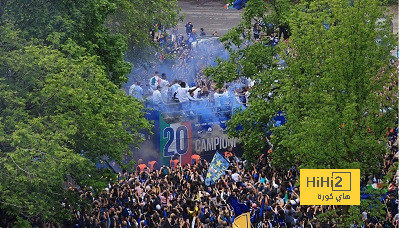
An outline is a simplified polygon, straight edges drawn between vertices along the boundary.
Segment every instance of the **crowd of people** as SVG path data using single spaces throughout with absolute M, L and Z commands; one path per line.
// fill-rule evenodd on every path
M 247 106 L 251 88 L 254 82 L 249 79 L 242 78 L 232 83 L 227 84 L 221 89 L 216 88 L 215 83 L 203 75 L 202 70 L 208 66 L 215 64 L 216 57 L 227 58 L 228 54 L 223 45 L 216 38 L 218 33 L 214 32 L 212 36 L 200 41 L 190 21 L 185 25 L 186 31 L 185 35 L 177 34 L 178 29 L 172 29 L 171 36 L 160 30 L 158 33 L 154 33 L 154 40 L 162 46 L 162 50 L 159 54 L 160 61 L 159 68 L 163 66 L 167 66 L 169 75 L 155 71 L 152 77 L 146 81 L 141 79 L 142 77 L 131 85 L 129 89 L 128 94 L 144 101 L 147 107 L 163 111 L 175 112 L 177 110 L 190 110 L 191 113 L 196 112 L 197 107 L 201 108 L 208 107 L 216 107 L 220 108 L 223 106 L 232 111 L 238 108 L 244 108 Z M 206 36 L 205 29 L 201 28 L 200 37 Z M 141 73 L 144 74 L 150 74 L 149 70 Z M 172 62 L 166 56 L 172 58 Z
M 151 35 L 155 42 L 159 44 L 161 48 L 158 54 L 159 63 L 154 66 L 140 72 L 136 72 L 134 76 L 136 78 L 128 90 L 128 94 L 145 101 L 148 107 L 159 110 L 173 112 L 184 109 L 192 110 L 198 107 L 219 107 L 224 106 L 232 112 L 237 109 L 243 109 L 248 106 L 251 89 L 255 82 L 248 78 L 241 78 L 231 83 L 226 83 L 222 88 L 218 89 L 213 81 L 204 76 L 202 70 L 209 66 L 215 65 L 216 56 L 227 60 L 229 53 L 216 37 L 218 37 L 216 30 L 211 36 L 207 36 L 204 28 L 200 28 L 199 36 L 192 23 L 188 22 L 185 26 L 186 34 L 178 34 L 178 29 L 172 28 L 168 34 L 165 29 L 158 25 L 151 31 Z M 253 28 L 254 42 L 258 42 L 265 35 L 270 42 L 265 45 L 277 45 L 280 39 L 279 34 L 283 35 L 284 40 L 288 38 L 288 31 L 279 27 L 279 31 L 270 24 L 266 24 L 261 20 L 256 20 Z M 153 68 L 162 70 L 161 77 L 158 72 Z M 267 27 L 266 32 L 262 32 L 261 27 Z M 149 79 L 147 78 L 152 74 L 154 75 Z
M 252 80 L 244 79 L 236 80 L 235 82 L 227 84 L 222 88 L 217 88 L 214 82 L 201 75 L 190 86 L 184 81 L 176 79 L 170 83 L 167 79 L 167 75 L 163 73 L 159 77 L 159 72 L 156 71 L 153 77 L 150 78 L 148 84 L 148 94 L 146 101 L 147 107 L 148 107 L 165 112 L 173 112 L 179 110 L 189 110 L 192 112 L 196 112 L 207 107 L 215 107 L 220 109 L 220 111 L 225 108 L 232 112 L 236 109 L 243 109 L 247 107 L 249 100 L 251 87 L 255 84 Z M 131 86 L 129 90 L 129 94 L 141 100 L 144 100 L 144 91 L 139 82 Z
M 182 165 L 171 158 L 171 165 L 158 167 L 154 164 L 144 164 L 140 159 L 135 172 L 131 173 L 124 171 L 117 175 L 118 183 L 109 183 L 105 191 L 97 194 L 87 189 L 76 190 L 82 198 L 91 201 L 91 209 L 79 208 L 71 208 L 74 214 L 74 226 L 79 227 L 136 227 L 140 228 L 155 227 L 203 228 L 214 227 L 222 228 L 231 226 L 236 216 L 228 201 L 228 196 L 233 196 L 249 208 L 253 227 L 337 227 L 340 223 L 345 207 L 341 206 L 300 206 L 299 174 L 298 165 L 286 170 L 280 170 L 273 167 L 268 153 L 261 154 L 257 162 L 251 165 L 236 156 L 228 149 L 223 155 L 231 162 L 229 168 L 217 182 L 209 186 L 204 183 L 210 163 L 196 155 L 191 164 Z M 147 102 L 152 107 L 163 111 L 170 104 L 180 104 L 179 109 L 191 110 L 191 105 L 203 101 L 211 101 L 220 105 L 226 102 L 234 103 L 239 107 L 245 108 L 248 104 L 251 88 L 255 82 L 248 79 L 241 79 L 226 85 L 221 89 L 217 89 L 214 83 L 201 74 L 201 69 L 213 62 L 216 55 L 198 45 L 193 45 L 198 36 L 189 22 L 186 26 L 187 38 L 176 32 L 167 38 L 161 33 L 153 33 L 153 38 L 163 46 L 167 54 L 173 54 L 178 60 L 172 65 L 173 75 L 157 72 L 147 81 L 137 82 L 130 87 L 129 94 Z M 387 211 L 385 220 L 367 210 L 359 212 L 362 222 L 355 221 L 351 227 L 398 227 L 398 190 L 399 180 L 398 173 L 391 173 L 398 163 L 398 128 L 392 128 L 387 131 L 388 140 L 387 145 L 388 152 L 385 156 L 379 174 L 368 176 L 364 176 L 361 181 L 362 200 L 371 197 L 366 190 L 387 188 L 380 201 Z M 260 26 L 267 26 L 258 20 L 253 27 L 254 40 L 260 39 Z M 334 210 L 338 211 L 336 215 L 321 220 L 319 215 Z M 191 82 L 185 81 L 188 77 L 180 77 L 189 69 L 194 76 Z M 387 92 L 392 90 L 388 87 L 382 92 L 381 96 L 388 96 Z M 278 38 L 272 35 L 271 42 L 278 42 Z M 200 36 L 205 35 L 202 28 Z M 163 56 L 160 61 L 165 61 Z
M 218 40 L 218 35 L 216 31 L 211 35 L 207 35 L 204 28 L 200 28 L 200 33 L 198 33 L 191 22 L 188 22 L 185 27 L 186 31 L 186 34 L 178 34 L 178 28 L 172 28 L 168 33 L 165 29 L 155 28 L 159 32 L 155 33 L 152 29 L 152 38 L 160 47 L 156 55 L 160 64 L 168 65 L 171 69 L 176 79 L 181 80 L 187 79 L 187 75 L 194 75 L 202 69 L 210 65 L 214 62 L 215 57 L 219 56 L 222 57 L 227 56 L 227 52 Z M 147 74 L 151 72 L 143 72 Z
M 209 163 L 198 156 L 193 158 L 192 164 L 181 165 L 177 162 L 157 169 L 154 163 L 146 165 L 140 159 L 135 172 L 131 173 L 125 171 L 117 175 L 118 182 L 109 184 L 105 191 L 97 195 L 88 189 L 76 190 L 82 198 L 90 201 L 92 206 L 88 209 L 83 208 L 71 208 L 74 214 L 74 227 L 137 227 L 141 228 L 154 227 L 172 227 L 176 228 L 203 227 L 230 227 L 234 221 L 235 215 L 228 201 L 228 197 L 232 195 L 241 202 L 247 205 L 250 210 L 251 220 L 253 227 L 267 228 L 274 227 L 337 227 L 340 221 L 344 206 L 301 206 L 299 199 L 300 194 L 298 177 L 299 173 L 298 167 L 294 166 L 288 170 L 279 170 L 271 166 L 268 153 L 262 154 L 254 165 L 250 165 L 238 157 L 229 149 L 223 154 L 230 162 L 230 166 L 223 176 L 215 183 L 209 186 L 204 185 Z M 398 188 L 399 180 L 397 172 L 389 179 L 384 178 L 398 162 L 398 128 L 393 128 L 388 131 L 388 152 L 383 162 L 381 172 L 375 175 L 365 176 L 361 181 L 362 191 L 368 188 L 382 188 L 385 184 L 389 185 L 381 200 L 387 211 L 387 219 L 381 219 L 372 214 L 368 210 L 360 211 L 361 224 L 356 222 L 351 227 L 393 227 L 398 226 Z M 338 210 L 338 216 L 333 216 L 326 220 L 321 221 L 318 216 L 330 210 Z

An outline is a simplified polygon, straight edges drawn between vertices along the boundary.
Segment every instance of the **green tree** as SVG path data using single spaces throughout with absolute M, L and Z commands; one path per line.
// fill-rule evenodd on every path
M 0 85 L 1 89 L 0 96 L 0 170 L 3 180 L 0 184 L 0 210 L 4 210 L 11 218 L 22 218 L 30 222 L 37 220 L 44 222 L 48 220 L 61 221 L 70 218 L 70 213 L 62 209 L 61 202 L 65 200 L 69 203 L 76 202 L 78 195 L 70 193 L 64 185 L 69 178 L 82 187 L 91 186 L 97 191 L 106 182 L 107 171 L 98 174 L 94 164 L 107 157 L 121 163 L 124 154 L 129 154 L 131 145 L 138 146 L 141 140 L 139 129 L 150 129 L 150 123 L 144 118 L 143 103 L 127 95 L 108 79 L 104 66 L 98 56 L 87 55 L 86 49 L 69 40 L 57 50 L 47 46 L 34 45 L 19 36 L 19 31 L 10 25 L 3 25 L 0 34 Z
M 71 218 L 71 213 L 65 209 L 62 202 L 66 203 L 71 209 L 84 204 L 76 193 L 67 190 L 69 182 L 84 188 L 93 188 L 94 193 L 98 192 L 111 177 L 110 170 L 97 171 L 94 164 L 105 159 L 115 160 L 122 165 L 124 155 L 129 154 L 131 146 L 138 146 L 142 139 L 138 130 L 150 129 L 150 124 L 144 117 L 143 104 L 134 98 L 126 96 L 120 88 L 121 84 L 126 81 L 126 74 L 130 72 L 132 66 L 124 60 L 128 45 L 135 53 L 137 49 L 152 45 L 149 32 L 155 22 L 168 27 L 176 24 L 179 11 L 176 0 L 139 1 L 121 0 L 116 1 L 100 0 L 23 1 L 5 0 L 0 2 L 0 172 L 3 179 L 0 185 L 0 216 L 6 215 L 5 224 L 1 218 L 1 225 L 8 226 L 14 223 L 18 226 L 49 221 L 62 222 Z
M 303 167 L 324 168 L 361 168 L 362 173 L 370 173 L 376 171 L 379 166 L 379 160 L 386 151 L 384 145 L 387 128 L 394 124 L 396 117 L 396 107 L 391 111 L 384 112 L 395 103 L 385 98 L 390 97 L 395 98 L 393 91 L 385 91 L 392 83 L 394 68 L 389 68 L 391 53 L 395 46 L 394 35 L 390 33 L 389 21 L 380 21 L 384 16 L 384 9 L 380 6 L 378 1 L 354 1 L 352 5 L 347 1 L 322 1 L 298 4 L 298 9 L 293 12 L 290 28 L 292 32 L 291 42 L 287 47 L 292 53 L 285 58 L 288 65 L 286 72 L 287 76 L 282 79 L 281 97 L 278 99 L 287 114 L 288 125 L 276 131 L 278 136 L 272 142 L 277 144 L 276 151 L 277 158 L 293 157 L 295 161 L 301 162 Z
M 59 1 L 46 1 L 42 0 L 36 1 L 23 1 L 7 0 L 5 6 L 4 14 L 0 20 L 4 22 L 12 22 L 15 26 L 21 30 L 24 38 L 40 44 L 51 45 L 58 49 L 66 40 L 71 39 L 81 46 L 86 48 L 87 53 L 99 56 L 109 77 L 115 84 L 119 85 L 126 80 L 126 74 L 130 72 L 130 64 L 124 61 L 124 53 L 127 47 L 126 40 L 121 34 L 112 34 L 104 25 L 108 15 L 114 12 L 116 8 L 116 4 L 108 0 L 100 1 L 91 0 L 87 1 L 71 1 L 67 0 Z
M 130 0 L 120 0 L 116 1 L 116 10 L 107 18 L 106 23 L 107 27 L 114 33 L 119 33 L 124 35 L 128 40 L 128 53 L 130 58 L 134 58 L 137 57 L 137 53 L 143 49 L 150 46 L 150 47 L 156 45 L 151 38 L 150 33 L 152 29 L 156 30 L 161 29 L 159 30 L 167 29 L 176 25 L 179 19 L 182 19 L 179 15 L 179 8 L 176 0 L 160 0 L 154 1 L 138 0 L 134 1 Z M 130 17 L 130 21 L 126 19 Z
M 206 73 L 212 76 L 221 86 L 223 82 L 235 80 L 240 76 L 248 77 L 256 82 L 251 91 L 249 107 L 244 111 L 236 113 L 228 124 L 228 132 L 233 136 L 239 137 L 245 150 L 244 157 L 251 160 L 269 145 L 265 139 L 268 132 L 273 132 L 270 141 L 273 145 L 272 162 L 275 167 L 286 168 L 299 165 L 300 168 L 361 168 L 361 174 L 375 174 L 380 167 L 380 162 L 387 151 L 385 145 L 387 128 L 396 124 L 397 111 L 396 83 L 397 68 L 390 64 L 391 52 L 396 47 L 395 36 L 390 31 L 390 21 L 384 18 L 385 9 L 378 0 L 367 0 L 351 1 L 343 0 L 321 1 L 302 1 L 291 8 L 290 16 L 288 20 L 292 35 L 289 43 L 281 41 L 279 45 L 271 50 L 263 46 L 264 40 L 251 45 L 240 37 L 243 32 L 249 32 L 251 19 L 263 17 L 268 11 L 267 7 L 250 0 L 247 4 L 242 23 L 222 38 L 232 55 L 227 62 L 220 61 L 218 67 L 207 69 Z M 360 207 L 344 208 L 347 214 L 341 218 L 342 225 L 347 227 L 354 221 L 360 221 L 360 211 L 376 203 L 374 200 L 362 202 Z M 274 127 L 273 117 L 282 110 L 288 120 L 284 126 Z M 374 215 L 382 217 L 382 205 L 377 205 Z M 276 66 L 282 58 L 287 66 L 283 69 Z M 233 45 L 241 48 L 229 48 Z
M 287 167 L 299 163 L 304 167 L 323 168 L 362 168 L 362 172 L 369 172 L 377 169 L 380 161 L 376 159 L 385 153 L 384 141 L 387 127 L 393 125 L 396 117 L 396 102 L 387 98 L 395 99 L 392 81 L 395 68 L 390 66 L 391 51 L 395 45 L 394 35 L 389 32 L 389 20 L 383 20 L 384 10 L 378 1 L 355 1 L 352 5 L 347 1 L 304 1 L 292 9 L 290 24 L 292 34 L 290 43 L 281 42 L 280 46 L 268 51 L 269 47 L 264 47 L 262 43 L 244 46 L 239 35 L 249 27 L 242 26 L 231 31 L 223 39 L 229 48 L 233 43 L 237 46 L 242 45 L 241 49 L 231 49 L 232 57 L 226 62 L 222 62 L 215 68 L 207 69 L 206 73 L 210 74 L 220 85 L 225 81 L 232 81 L 240 76 L 249 77 L 257 82 L 251 90 L 250 107 L 234 116 L 230 123 L 229 132 L 233 135 L 241 137 L 246 149 L 245 156 L 250 158 L 264 147 L 266 132 L 274 131 L 271 141 L 274 146 L 274 165 Z M 287 118 L 287 125 L 274 128 L 270 122 L 278 111 L 283 111 Z M 251 18 L 262 15 L 258 9 L 251 9 L 250 0 L 243 18 Z M 275 53 L 279 54 L 279 58 L 284 59 L 287 65 L 286 69 L 277 69 L 278 58 L 274 58 Z M 273 99 L 267 98 L 270 91 L 274 91 Z M 243 131 L 235 131 L 238 125 L 243 127 Z
M 41 44 L 50 45 L 59 49 L 69 38 L 86 49 L 86 53 L 99 56 L 102 64 L 110 79 L 119 86 L 127 80 L 126 74 L 130 73 L 131 65 L 125 61 L 124 53 L 128 50 L 131 55 L 137 57 L 132 53 L 141 48 L 146 47 L 152 44 L 149 32 L 154 27 L 154 23 L 160 23 L 166 27 L 175 25 L 178 19 L 178 8 L 176 0 L 170 1 L 165 0 L 149 1 L 143 0 L 139 1 L 125 0 L 111 1 L 107 0 L 82 0 L 74 1 L 70 0 L 54 1 L 41 0 L 37 1 L 27 1 L 5 0 L 1 2 L 4 7 L 4 13 L 0 13 L 0 21 L 11 22 L 18 28 L 23 31 L 23 35 L 26 39 L 35 41 Z
M 282 72 L 276 70 L 278 62 L 275 57 L 279 52 L 279 49 L 265 45 L 270 41 L 262 38 L 260 42 L 253 43 L 251 41 L 254 19 L 263 19 L 264 23 L 269 23 L 271 19 L 276 17 L 267 14 L 275 9 L 272 6 L 261 0 L 253 0 L 247 2 L 243 15 L 243 19 L 238 26 L 232 29 L 225 35 L 221 39 L 225 46 L 230 52 L 230 57 L 228 61 L 218 60 L 218 65 L 215 67 L 210 67 L 204 70 L 205 74 L 211 76 L 216 81 L 218 86 L 222 86 L 224 82 L 232 81 L 242 77 L 249 78 L 258 82 L 252 89 L 251 93 L 256 95 L 258 99 L 251 99 L 251 105 L 246 111 L 240 112 L 233 116 L 228 125 L 228 133 L 233 136 L 241 138 L 241 143 L 244 149 L 244 158 L 251 160 L 255 158 L 254 154 L 258 154 L 266 145 L 265 137 L 270 128 L 270 119 L 277 114 L 277 110 L 282 110 L 277 101 L 268 99 L 268 93 L 279 86 L 275 80 L 280 78 Z M 277 1 L 276 4 L 289 4 L 289 1 Z M 262 27 L 263 34 L 267 32 L 267 27 Z M 241 130 L 237 131 L 239 125 Z M 242 37 L 244 33 L 246 38 Z

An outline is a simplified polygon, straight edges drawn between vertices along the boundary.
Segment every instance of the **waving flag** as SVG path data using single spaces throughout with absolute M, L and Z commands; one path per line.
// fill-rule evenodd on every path
M 247 1 L 248 0 L 235 0 L 235 2 L 233 4 L 233 8 L 237 8 L 235 9 L 239 10 L 245 7 L 245 5 Z
M 250 215 L 250 213 L 245 213 L 243 214 L 242 214 L 236 218 L 235 219 L 232 225 L 233 228 L 251 228 Z
M 263 198 L 261 204 L 261 208 L 259 214 L 260 217 L 262 217 L 264 211 L 265 203 L 265 198 Z
M 214 156 L 209 167 L 209 170 L 208 170 L 205 182 L 206 186 L 208 186 L 211 184 L 215 183 L 225 172 L 229 166 L 229 162 L 217 151 Z
M 238 200 L 232 195 L 230 195 L 227 200 L 227 201 L 233 209 L 236 217 L 238 217 L 240 215 L 249 211 L 249 207 L 246 204 L 238 202 Z

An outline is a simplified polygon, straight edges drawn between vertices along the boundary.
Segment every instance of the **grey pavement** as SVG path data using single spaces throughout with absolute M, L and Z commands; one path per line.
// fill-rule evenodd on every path
M 219 36 L 226 34 L 229 30 L 239 24 L 241 17 L 242 10 L 230 9 L 228 10 L 224 9 L 225 2 L 221 0 L 208 1 L 204 0 L 187 0 L 183 1 L 179 1 L 178 3 L 181 8 L 181 12 L 185 17 L 184 21 L 178 23 L 178 29 L 180 33 L 185 34 L 185 25 L 188 21 L 192 22 L 194 28 L 199 35 L 200 28 L 204 28 L 207 35 L 211 35 L 216 30 Z
M 243 10 L 230 9 L 228 10 L 224 9 L 225 1 L 221 0 L 179 0 L 178 4 L 182 8 L 181 12 L 185 17 L 184 21 L 178 23 L 178 29 L 180 33 L 185 34 L 185 24 L 189 21 L 191 21 L 196 31 L 200 31 L 200 28 L 204 28 L 207 35 L 211 35 L 216 30 L 220 36 L 228 32 L 228 30 L 236 26 L 239 22 L 241 18 L 241 14 Z M 393 16 L 393 32 L 398 34 L 399 17 L 398 19 L 399 10 L 397 5 L 389 7 L 389 11 Z
M 398 5 L 393 6 L 389 7 L 389 11 L 392 15 L 393 13 L 393 20 L 392 18 L 393 24 L 393 33 L 398 33 L 399 31 L 399 16 L 398 18 L 399 14 L 399 9 Z

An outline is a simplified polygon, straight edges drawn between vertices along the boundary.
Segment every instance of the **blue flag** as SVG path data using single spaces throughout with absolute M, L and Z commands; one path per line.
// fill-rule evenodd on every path
M 259 214 L 260 217 L 262 217 L 264 211 L 265 203 L 265 198 L 263 198 L 261 204 L 261 208 Z
M 249 207 L 245 204 L 238 202 L 238 200 L 232 195 L 230 195 L 227 200 L 229 204 L 230 204 L 234 211 L 235 215 L 235 217 L 238 217 L 240 214 L 245 213 L 249 211 Z
M 217 151 L 214 156 L 209 167 L 205 181 L 206 186 L 208 186 L 211 184 L 215 183 L 225 172 L 229 166 L 229 162 Z
M 238 10 L 239 10 L 245 7 L 245 5 L 247 1 L 248 0 L 235 0 L 235 2 L 233 4 L 233 8 L 237 9 Z

